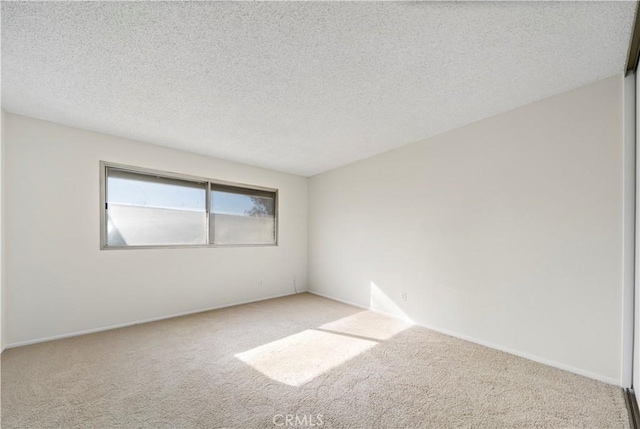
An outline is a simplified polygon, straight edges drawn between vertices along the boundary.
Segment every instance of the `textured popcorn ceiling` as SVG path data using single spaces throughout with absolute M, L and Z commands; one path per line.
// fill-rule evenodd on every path
M 217 157 L 309 176 L 386 151 L 549 96 L 623 72 L 635 7 L 635 2 L 596 2 L 350 3 L 305 2 L 301 3 L 113 2 L 2 2 L 2 107 L 7 111 Z

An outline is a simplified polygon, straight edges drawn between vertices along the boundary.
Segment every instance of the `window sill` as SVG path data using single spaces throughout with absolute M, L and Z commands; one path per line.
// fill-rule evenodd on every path
M 239 244 L 217 245 L 210 245 L 206 244 L 200 245 L 147 245 L 125 246 L 106 246 L 102 245 L 99 250 L 125 250 L 148 249 L 173 249 L 196 248 L 227 248 L 250 247 L 278 247 L 277 243 L 273 244 Z

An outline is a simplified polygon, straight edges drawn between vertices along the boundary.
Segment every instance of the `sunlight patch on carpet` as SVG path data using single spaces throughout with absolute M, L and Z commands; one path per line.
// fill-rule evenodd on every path
M 300 386 L 333 369 L 375 346 L 378 342 L 314 330 L 307 330 L 255 348 L 234 356 L 271 379 L 292 386 Z
M 341 319 L 321 325 L 320 329 L 357 336 L 369 338 L 373 340 L 386 340 L 412 326 L 412 323 L 392 317 L 369 311 L 364 311 Z

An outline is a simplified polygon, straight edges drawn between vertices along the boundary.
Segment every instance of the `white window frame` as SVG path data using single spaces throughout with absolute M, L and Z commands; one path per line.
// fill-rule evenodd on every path
M 279 228 L 278 229 L 279 219 L 278 211 L 279 205 L 279 189 L 238 183 L 178 173 L 133 166 L 105 161 L 100 161 L 100 250 L 164 249 L 187 248 L 213 248 L 236 247 L 273 247 L 278 246 Z M 112 246 L 107 245 L 107 172 L 108 168 L 112 168 L 133 173 L 143 174 L 198 183 L 206 183 L 206 232 L 207 244 L 136 245 Z M 210 232 L 210 197 L 212 185 L 220 185 L 252 191 L 268 192 L 274 194 L 274 242 L 263 244 L 212 244 Z

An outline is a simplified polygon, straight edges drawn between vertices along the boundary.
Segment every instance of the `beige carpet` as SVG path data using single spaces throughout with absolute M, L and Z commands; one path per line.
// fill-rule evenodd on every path
M 553 427 L 620 428 L 629 424 L 621 389 L 536 363 L 309 294 L 293 296 L 95 334 L 8 350 L 2 356 L 2 428 L 40 428 L 59 427 L 94 428 L 269 428 L 285 427 L 370 428 L 436 428 L 465 427 L 484 428 Z

